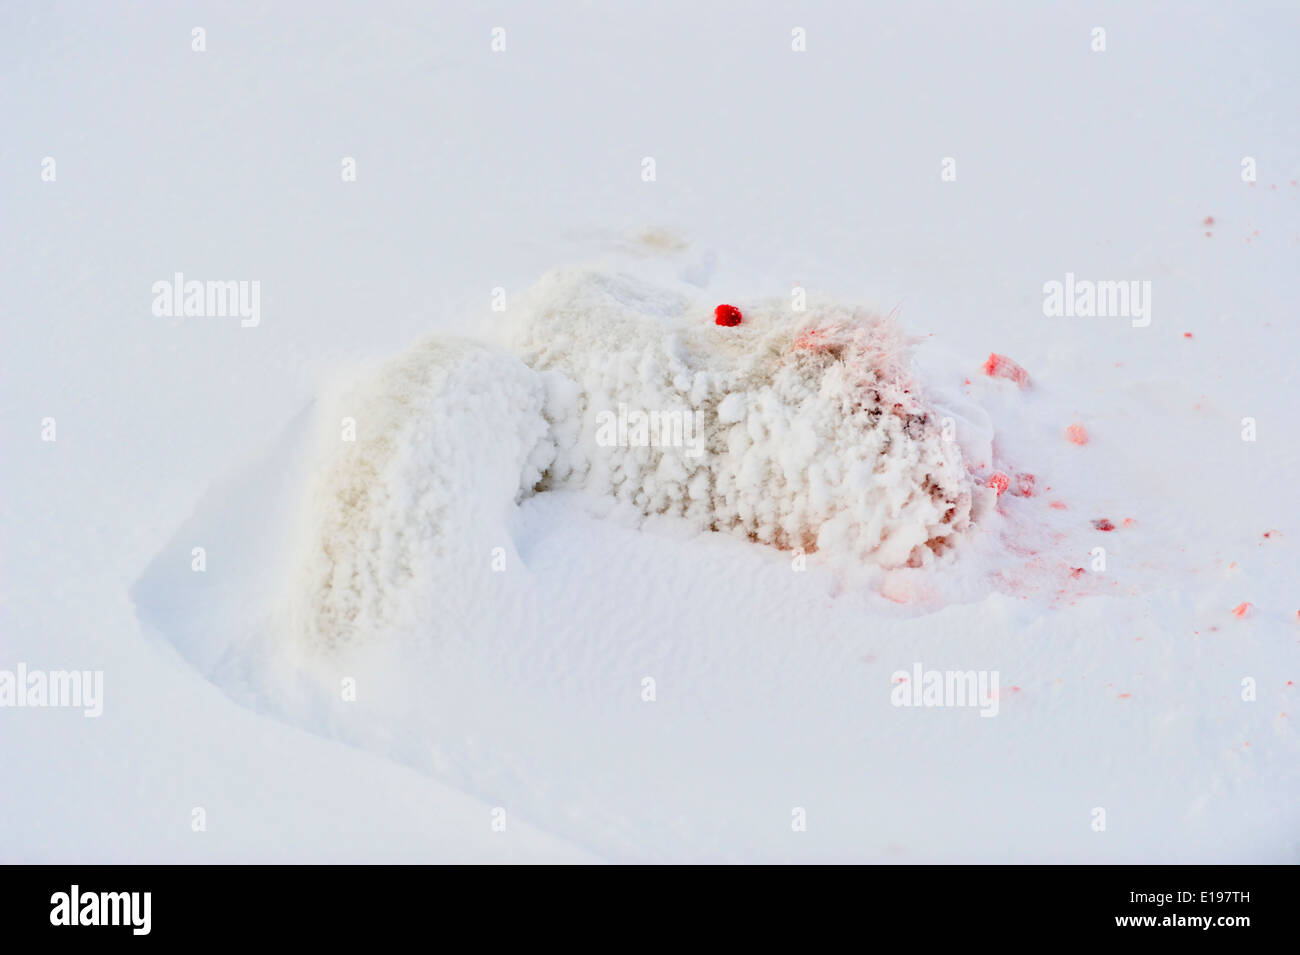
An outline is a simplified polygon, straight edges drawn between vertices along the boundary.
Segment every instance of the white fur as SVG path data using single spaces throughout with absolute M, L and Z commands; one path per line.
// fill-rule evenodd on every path
M 353 446 L 327 441 L 307 510 L 300 597 L 307 633 L 329 644 L 349 640 L 419 615 L 410 595 L 416 580 L 432 595 L 439 580 L 454 588 L 456 560 L 483 559 L 521 494 L 566 486 L 616 498 L 647 514 L 677 514 L 699 528 L 733 533 L 774 546 L 889 567 L 926 565 L 967 533 L 989 493 L 974 486 L 955 443 L 945 440 L 910 371 L 906 341 L 891 319 L 853 308 L 821 304 L 796 315 L 786 303 L 737 301 L 745 320 L 734 328 L 714 325 L 712 302 L 609 272 L 581 269 L 551 272 L 510 312 L 504 350 L 444 338 L 421 343 L 394 359 L 335 408 L 356 417 L 362 435 Z M 622 404 L 631 411 L 697 415 L 703 426 L 696 446 L 611 445 L 597 437 Z

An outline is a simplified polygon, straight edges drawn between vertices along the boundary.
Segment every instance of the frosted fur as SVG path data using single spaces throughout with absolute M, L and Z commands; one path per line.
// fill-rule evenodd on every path
M 431 339 L 417 344 L 373 372 L 353 391 L 330 401 L 319 425 L 317 466 L 307 497 L 298 557 L 297 612 L 300 630 L 312 641 L 334 646 L 421 618 L 421 602 L 436 596 L 440 588 L 454 585 L 457 570 L 473 559 L 486 559 L 491 547 L 505 540 L 505 520 L 518 497 L 537 483 L 554 453 L 542 413 L 544 393 L 539 377 L 514 357 L 464 340 Z M 355 421 L 355 441 L 344 440 L 344 419 Z
M 501 347 L 437 339 L 418 344 L 379 369 L 338 407 L 354 407 L 359 439 L 351 445 L 325 438 L 322 465 L 307 508 L 302 605 L 308 634 L 329 644 L 409 620 L 413 590 L 425 593 L 452 582 L 458 560 L 487 561 L 492 534 L 503 537 L 510 508 L 532 490 L 576 488 L 625 502 L 644 514 L 676 514 L 700 529 L 732 533 L 769 545 L 888 568 L 926 565 L 965 534 L 989 494 L 974 487 L 955 441 L 942 440 L 939 422 L 925 406 L 909 366 L 907 342 L 891 318 L 854 308 L 823 304 L 795 314 L 786 302 L 738 302 L 745 320 L 734 328 L 714 325 L 711 302 L 595 268 L 551 272 L 512 308 Z M 622 409 L 700 423 L 697 441 L 657 446 L 644 440 L 610 441 L 600 430 Z

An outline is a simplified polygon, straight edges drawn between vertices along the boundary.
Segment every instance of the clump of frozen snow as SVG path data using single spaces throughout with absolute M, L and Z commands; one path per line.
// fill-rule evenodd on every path
M 328 415 L 323 461 L 309 504 L 302 606 L 311 636 L 331 644 L 412 618 L 412 583 L 454 587 L 454 568 L 485 554 L 508 533 L 504 518 L 521 496 L 536 489 L 575 488 L 623 502 L 643 515 L 676 515 L 702 531 L 724 531 L 772 546 L 885 568 L 926 566 L 968 532 L 991 493 L 973 483 L 956 441 L 946 440 L 911 371 L 906 338 L 891 318 L 853 307 L 818 304 L 796 314 L 783 302 L 740 302 L 743 322 L 731 328 L 715 325 L 712 304 L 682 288 L 667 288 L 606 270 L 587 268 L 549 272 L 511 312 L 503 349 L 436 339 L 419 344 L 386 365 Z M 358 440 L 339 443 L 327 430 L 344 415 L 356 418 Z

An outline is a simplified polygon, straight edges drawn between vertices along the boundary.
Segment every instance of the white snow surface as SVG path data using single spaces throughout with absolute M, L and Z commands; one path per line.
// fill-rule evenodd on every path
M 52 6 L 18 1 L 0 11 L 0 321 L 0 668 L 102 669 L 105 712 L 0 707 L 0 861 L 960 861 L 1287 862 L 1300 852 L 1296 483 L 1300 460 L 1294 384 L 1300 208 L 1293 4 L 894 6 L 807 3 L 793 10 L 738 4 L 325 4 L 316 17 L 258 4 Z M 894 346 L 917 339 L 904 371 L 930 424 L 951 417 L 956 445 L 921 440 L 978 513 L 955 545 L 921 565 L 852 539 L 817 550 L 797 572 L 786 540 L 814 522 L 812 466 L 867 449 L 829 409 L 791 397 L 809 373 L 763 345 L 799 338 L 784 309 L 795 285 L 809 290 L 811 317 L 853 314 Z M 734 454 L 735 486 L 693 511 L 688 457 L 600 447 L 591 416 L 624 400 L 654 408 L 673 394 L 711 414 L 707 468 Z M 261 323 L 151 315 L 151 283 L 175 274 L 262 282 Z M 1078 278 L 1152 281 L 1152 322 L 1044 316 L 1043 283 Z M 898 673 L 913 668 L 999 672 L 998 712 L 893 706 Z M 981 373 L 991 351 L 1028 369 L 1029 387 Z M 723 301 L 740 306 L 749 328 L 719 329 L 709 315 Z M 1014 481 L 982 514 L 976 492 L 998 470 Z M 764 490 L 775 476 L 808 483 L 780 509 Z M 766 441 L 740 448 L 756 410 Z M 727 506 L 736 534 L 704 529 Z M 340 181 L 341 158 L 357 159 L 357 181 Z M 342 448 L 343 417 L 356 419 L 357 441 Z M 490 29 L 504 25 L 509 46 L 493 54 Z M 807 29 L 808 51 L 790 51 L 793 27 Z

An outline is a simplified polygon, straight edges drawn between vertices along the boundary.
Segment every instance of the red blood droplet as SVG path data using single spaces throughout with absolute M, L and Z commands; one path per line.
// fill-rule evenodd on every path
M 1015 474 L 1016 493 L 1021 496 L 1028 497 L 1034 496 L 1036 479 L 1034 474 L 1023 472 Z
M 1029 386 L 1029 377 L 1024 368 L 1005 356 L 995 353 L 991 353 L 983 366 L 983 370 L 986 375 L 997 378 L 1004 378 L 1012 381 L 1022 388 Z
M 1009 487 L 1010 481 L 1007 475 L 1001 472 L 995 472 L 986 483 L 986 487 L 995 489 L 1000 497 Z
M 1184 332 L 1183 337 L 1187 339 L 1191 339 L 1194 337 L 1192 332 Z
M 1070 442 L 1080 446 L 1087 444 L 1089 440 L 1088 434 L 1085 428 L 1081 424 L 1075 423 L 1068 426 L 1065 432 L 1066 439 Z
M 1061 510 L 1067 509 L 1067 505 L 1063 501 L 1057 500 L 1051 501 L 1049 506 L 1054 509 Z
M 720 304 L 715 309 L 715 325 L 730 327 L 741 324 L 742 320 L 742 314 L 740 310 L 734 306 L 727 304 Z
M 1213 216 L 1207 216 L 1204 220 L 1203 224 L 1207 226 L 1213 226 L 1215 223 Z
M 1249 602 L 1242 602 L 1232 610 L 1233 617 L 1244 618 L 1249 615 L 1253 607 L 1253 605 Z
M 1072 578 L 1077 579 L 1081 577 L 1085 573 L 1085 569 L 1081 567 L 1071 568 L 1071 574 Z
M 1103 518 L 1101 519 L 1097 519 L 1092 522 L 1095 529 L 1104 532 L 1109 532 L 1114 530 L 1114 524 L 1108 519 Z

